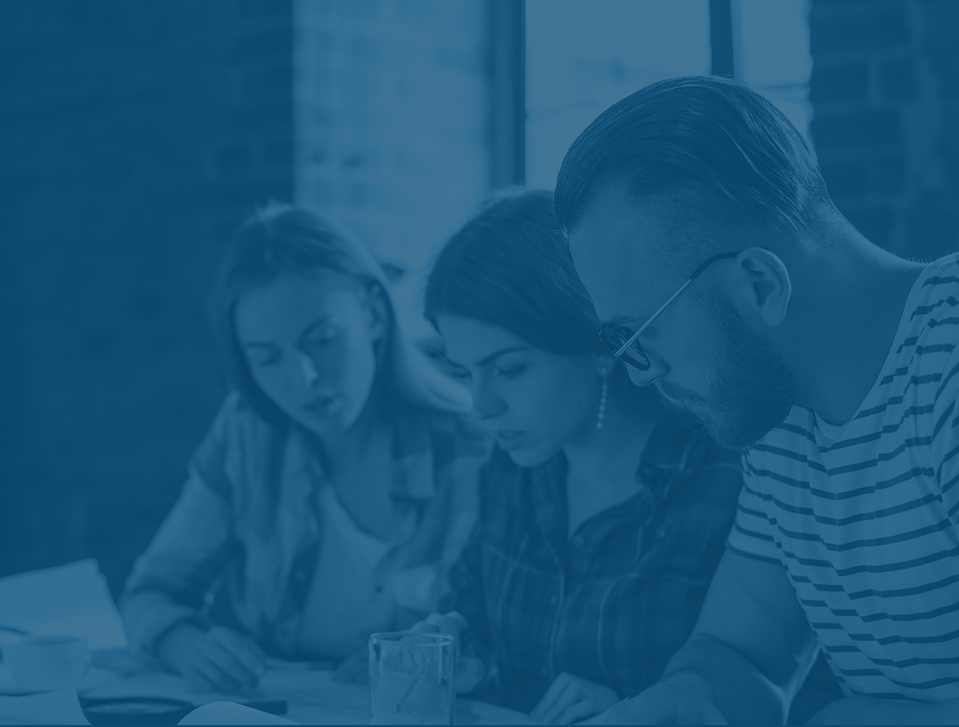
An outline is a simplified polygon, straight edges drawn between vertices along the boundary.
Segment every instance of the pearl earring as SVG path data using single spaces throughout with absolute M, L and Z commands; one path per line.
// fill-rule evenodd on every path
M 599 407 L 595 426 L 597 430 L 601 430 L 604 425 L 608 392 L 607 377 L 607 372 L 604 368 L 601 372 L 602 384 Z

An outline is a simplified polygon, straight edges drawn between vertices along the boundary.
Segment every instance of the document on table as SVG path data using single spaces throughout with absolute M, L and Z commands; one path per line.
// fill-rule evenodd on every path
M 36 635 L 70 635 L 86 638 L 90 649 L 126 647 L 127 643 L 121 619 L 106 582 L 95 560 L 88 559 L 70 564 L 0 578 L 0 626 L 14 627 Z
M 273 668 L 263 673 L 257 690 L 243 696 L 241 700 L 282 699 L 288 702 L 287 720 L 307 724 L 369 724 L 369 686 L 365 684 L 345 684 L 334 680 L 332 672 L 305 668 Z M 153 696 L 186 700 L 196 704 L 224 702 L 238 697 L 221 693 L 194 693 L 183 678 L 169 673 L 142 672 L 129 675 L 117 683 L 87 692 L 83 696 L 92 698 L 145 697 Z M 457 698 L 457 724 L 499 724 L 506 725 L 529 724 L 528 716 L 502 707 L 462 698 Z M 212 716 L 204 717 L 205 712 L 194 710 L 192 719 L 213 719 L 218 711 Z M 275 719 L 269 715 L 257 715 L 257 719 Z M 229 720 L 235 722 L 236 717 L 230 716 Z
M 293 725 L 302 724 L 287 719 L 242 705 L 231 702 L 218 701 L 206 704 L 194 710 L 184 717 L 178 724 L 183 725 Z
M 68 689 L 28 696 L 10 697 L 0 697 L 0 725 L 90 725 L 83 713 L 77 694 L 74 690 Z M 294 725 L 299 723 L 231 702 L 219 701 L 201 706 L 187 714 L 178 724 L 187 725 Z M 136 715 L 130 715 L 130 724 L 136 723 Z

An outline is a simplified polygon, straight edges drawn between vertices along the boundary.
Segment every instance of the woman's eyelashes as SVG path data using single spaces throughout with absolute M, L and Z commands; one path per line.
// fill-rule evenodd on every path
M 497 366 L 493 369 L 495 374 L 508 379 L 515 378 L 522 374 L 527 368 L 527 364 L 521 363 L 522 364 L 503 365 Z
M 300 347 L 303 352 L 315 352 L 331 345 L 336 341 L 339 335 L 338 329 L 332 325 L 312 332 L 302 340 Z M 282 357 L 279 350 L 265 350 L 247 353 L 247 359 L 250 366 L 257 369 L 269 368 L 279 363 Z
M 527 363 L 504 366 L 497 366 L 491 367 L 488 371 L 494 375 L 508 379 L 516 378 L 522 374 L 527 368 Z M 473 374 L 468 368 L 454 363 L 447 358 L 448 369 L 454 377 L 467 384 L 471 383 L 473 379 Z
M 464 367 L 451 363 L 450 364 L 450 369 L 453 375 L 458 379 L 468 384 L 472 379 L 472 375 L 469 370 Z
M 310 333 L 310 334 L 304 341 L 305 345 L 312 347 L 324 346 L 330 344 L 337 338 L 338 332 L 336 328 L 332 326 L 327 326 Z

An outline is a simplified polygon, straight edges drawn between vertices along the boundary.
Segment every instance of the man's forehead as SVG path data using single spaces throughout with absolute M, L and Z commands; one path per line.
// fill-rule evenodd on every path
M 623 190 L 611 187 L 596 194 L 569 234 L 570 249 L 578 271 L 592 298 L 599 317 L 606 322 L 622 322 L 627 318 L 634 318 L 638 310 L 644 309 L 661 294 L 660 288 L 667 287 L 664 280 L 671 279 L 673 272 L 665 263 L 665 258 L 658 248 L 664 244 L 662 226 L 649 206 L 638 203 Z

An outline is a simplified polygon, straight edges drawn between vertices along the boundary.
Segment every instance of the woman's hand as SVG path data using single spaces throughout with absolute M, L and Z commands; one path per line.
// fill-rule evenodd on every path
M 457 693 L 468 693 L 477 687 L 485 675 L 486 667 L 480 660 L 472 656 L 462 656 L 461 651 L 462 638 L 470 629 L 469 624 L 463 616 L 455 611 L 446 614 L 432 613 L 424 620 L 415 624 L 410 630 L 414 633 L 443 633 L 454 637 L 455 681 L 455 686 Z
M 586 720 L 583 724 L 623 724 L 628 725 L 645 724 L 726 725 L 727 721 L 703 688 L 705 684 L 699 676 L 692 676 L 687 672 L 674 672 L 636 696 L 619 702 L 594 718 Z
M 564 671 L 557 677 L 530 714 L 530 719 L 535 722 L 546 724 L 568 724 L 592 717 L 610 708 L 621 701 L 619 695 L 610 687 L 592 682 Z
M 240 692 L 256 687 L 265 668 L 266 656 L 262 649 L 250 638 L 233 630 L 223 627 L 215 627 L 204 633 L 194 634 L 192 645 L 183 663 L 181 672 L 191 686 L 198 691 L 215 691 Z
M 334 671 L 332 676 L 334 680 L 345 683 L 360 683 L 368 680 L 369 670 L 369 650 L 366 645 L 350 654 L 339 663 Z

